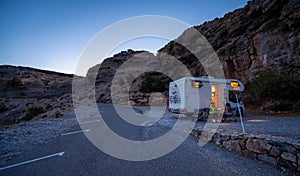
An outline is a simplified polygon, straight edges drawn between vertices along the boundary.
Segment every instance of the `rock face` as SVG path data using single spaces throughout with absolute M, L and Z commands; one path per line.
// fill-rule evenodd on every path
M 39 108 L 42 110 L 39 114 L 32 118 L 58 117 L 64 114 L 65 112 L 70 110 L 72 106 L 71 96 L 72 82 L 73 75 L 66 74 L 24 67 L 6 66 L 0 66 L 0 126 L 14 124 L 20 122 L 29 111 L 29 109 L 35 109 Z
M 264 1 L 254 0 L 249 2 L 244 8 L 238 9 L 233 12 L 227 14 L 222 18 L 216 18 L 215 20 L 193 27 L 204 35 L 213 47 L 217 54 L 223 66 L 225 72 L 225 76 L 229 78 L 235 78 L 241 80 L 246 86 L 244 97 L 250 101 L 252 96 L 249 90 L 249 85 L 253 77 L 260 71 L 268 69 L 274 70 L 280 74 L 294 74 L 294 78 L 300 78 L 300 7 L 299 0 L 268 0 Z M 159 51 L 166 52 L 179 58 L 184 63 L 198 69 L 191 69 L 192 74 L 198 76 L 207 74 L 202 69 L 201 64 L 190 60 L 194 57 L 192 54 L 182 53 L 182 48 L 176 42 L 171 42 Z
M 98 102 L 105 103 L 111 103 L 112 101 L 110 95 L 111 87 L 111 83 L 116 72 L 121 65 L 127 60 L 131 58 L 136 54 L 138 54 L 143 52 L 145 51 L 137 51 L 129 50 L 127 51 L 122 51 L 121 53 L 117 54 L 110 58 L 105 59 L 101 64 L 102 65 L 97 65 L 89 69 L 88 74 L 87 72 L 87 77 L 90 77 L 96 74 L 97 74 L 95 85 L 96 85 L 96 98 Z
M 114 85 L 115 90 L 119 97 L 115 98 L 117 102 L 122 104 L 141 105 L 149 105 L 150 102 L 159 103 L 157 102 L 163 103 L 162 97 L 158 97 L 154 95 L 150 98 L 152 94 L 139 91 L 139 88 L 143 79 L 150 75 L 157 77 L 167 83 L 170 79 L 164 75 L 153 72 L 144 74 L 138 74 L 139 70 L 147 69 L 155 66 L 157 57 L 150 53 L 146 51 L 139 51 L 127 50 L 113 56 L 113 57 L 105 59 L 101 64 L 90 68 L 87 74 L 87 78 L 97 75 L 95 84 L 96 86 L 96 101 L 100 103 L 112 103 L 111 91 L 113 79 L 116 79 L 116 85 Z M 125 66 L 121 67 L 122 64 L 126 64 L 125 62 L 130 59 L 134 59 L 134 64 L 128 63 L 129 67 Z M 168 88 L 168 84 L 165 84 L 163 93 L 166 97 Z M 143 68 L 140 64 L 145 66 L 148 68 Z M 128 94 L 127 98 L 122 95 Z M 128 83 L 129 85 L 125 84 Z
M 226 14 L 223 18 L 216 18 L 215 20 L 193 27 L 205 36 L 216 52 L 224 70 L 225 77 L 239 79 L 245 84 L 246 90 L 242 95 L 244 102 L 249 103 L 256 101 L 249 88 L 252 80 L 259 72 L 268 69 L 273 70 L 281 75 L 292 74 L 298 81 L 300 77 L 300 7 L 299 0 L 267 0 L 263 1 L 257 0 L 251 0 L 245 7 Z M 110 88 L 112 77 L 117 69 L 129 58 L 144 51 L 135 51 L 129 50 L 126 52 L 122 52 L 107 59 L 101 64 L 98 75 L 96 85 L 98 93 L 97 98 L 98 102 L 111 103 Z M 157 57 L 148 53 L 153 58 L 158 57 L 164 60 L 160 53 L 165 53 L 178 59 L 187 66 L 193 76 L 200 76 L 207 75 L 197 57 L 181 45 L 176 43 L 176 39 L 160 49 Z M 139 97 L 140 101 L 135 98 L 131 98 L 136 104 L 143 105 L 147 104 L 149 97 L 147 94 L 139 92 L 138 87 L 144 77 L 142 76 L 133 82 L 131 90 L 132 97 Z M 177 38 L 187 43 L 193 43 L 200 53 L 201 47 L 197 40 L 191 36 L 185 35 L 190 28 Z M 160 76 L 164 82 L 167 89 L 170 78 Z M 91 68 L 88 74 L 96 71 Z M 167 96 L 167 91 L 163 93 Z

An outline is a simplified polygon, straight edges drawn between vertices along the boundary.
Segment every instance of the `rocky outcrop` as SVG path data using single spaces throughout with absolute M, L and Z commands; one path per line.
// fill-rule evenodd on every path
M 163 82 L 167 83 L 170 79 L 169 78 L 161 74 L 153 72 L 139 75 L 137 72 L 143 68 L 137 66 L 146 59 L 148 60 L 146 67 L 155 67 L 156 58 L 158 58 L 151 53 L 146 51 L 139 51 L 127 50 L 117 54 L 110 58 L 105 59 L 101 64 L 90 68 L 87 74 L 87 78 L 97 75 L 95 83 L 96 87 L 95 91 L 96 93 L 96 101 L 100 103 L 112 103 L 111 91 L 111 87 L 113 79 L 117 79 L 117 86 L 113 86 L 120 97 L 115 98 L 122 104 L 141 105 L 147 105 L 151 102 L 150 93 L 144 93 L 139 90 L 142 80 L 146 77 L 150 75 L 157 77 L 162 80 L 169 80 Z M 136 59 L 135 66 L 125 67 L 120 68 L 120 66 L 130 59 Z M 166 97 L 168 88 L 168 84 L 165 84 L 163 93 Z M 155 101 L 163 102 L 166 100 L 156 100 L 161 98 L 154 97 Z M 129 80 L 133 80 L 129 83 L 129 91 L 127 87 L 126 89 L 126 84 Z M 127 99 L 121 96 L 124 94 L 128 94 L 129 97 Z M 119 73 L 116 76 L 116 71 Z M 134 69 L 139 68 L 136 70 Z
M 72 104 L 71 96 L 72 82 L 73 75 L 66 74 L 30 68 L 25 67 L 5 66 L 0 66 L 0 126 L 18 123 L 23 120 L 25 116 L 29 113 L 30 109 L 40 109 L 37 115 L 35 114 L 31 114 L 30 118 L 36 118 L 59 117 L 71 110 Z
M 121 65 L 127 60 L 131 58 L 136 54 L 142 53 L 145 51 L 137 51 L 130 50 L 126 51 L 123 51 L 120 53 L 114 55 L 113 57 L 105 59 L 101 64 L 102 65 L 97 65 L 89 69 L 88 74 L 87 72 L 87 77 L 90 77 L 96 74 L 97 75 L 95 84 L 96 86 L 96 98 L 97 102 L 106 103 L 110 103 L 112 102 L 110 94 L 111 88 L 111 83 L 116 72 Z M 122 86 L 121 83 L 120 86 Z

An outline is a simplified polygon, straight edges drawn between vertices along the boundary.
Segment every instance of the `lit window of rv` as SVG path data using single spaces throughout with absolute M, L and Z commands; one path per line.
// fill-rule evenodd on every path
M 201 81 L 192 81 L 192 87 L 197 88 L 199 88 L 203 86 Z

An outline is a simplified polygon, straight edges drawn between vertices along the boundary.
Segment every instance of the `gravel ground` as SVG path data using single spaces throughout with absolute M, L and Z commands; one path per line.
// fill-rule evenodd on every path
M 73 112 L 70 112 L 63 117 L 55 119 L 44 119 L 33 121 L 21 123 L 14 126 L 10 128 L 0 131 L 0 166 L 7 162 L 13 159 L 18 155 L 36 146 L 46 142 L 60 135 L 73 126 L 78 123 L 75 117 Z

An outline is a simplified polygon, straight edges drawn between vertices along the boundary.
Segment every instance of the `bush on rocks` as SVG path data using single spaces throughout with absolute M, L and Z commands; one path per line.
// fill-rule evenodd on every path
M 43 113 L 45 112 L 43 108 L 41 107 L 33 107 L 29 109 L 26 114 L 22 119 L 23 120 L 28 121 L 32 119 L 38 115 Z
M 258 98 L 263 99 L 269 98 L 273 99 L 282 100 L 297 100 L 300 96 L 298 92 L 298 88 L 300 87 L 300 81 L 291 75 L 280 75 L 274 72 L 275 71 L 266 70 L 261 72 L 256 76 L 256 77 L 252 79 L 250 87 L 252 91 Z
M 163 82 L 159 79 L 154 77 L 148 76 L 146 77 L 145 77 L 141 83 L 140 88 L 139 88 L 141 92 L 147 93 L 156 92 L 161 92 L 165 91 L 165 87 Z

